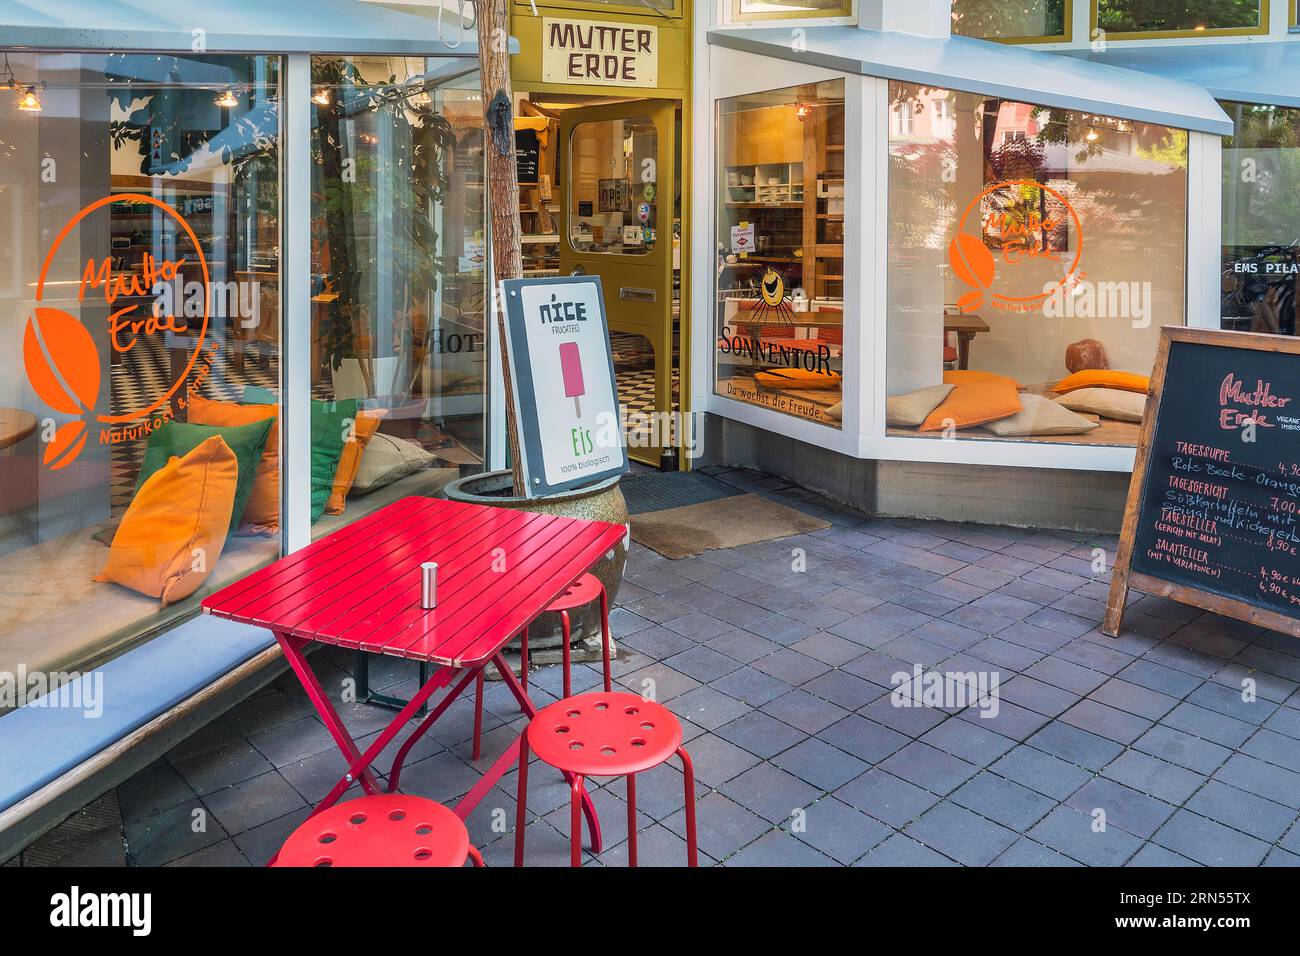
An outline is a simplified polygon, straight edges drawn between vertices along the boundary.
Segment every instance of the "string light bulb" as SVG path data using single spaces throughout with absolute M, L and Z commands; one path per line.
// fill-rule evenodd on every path
M 43 108 L 41 103 L 36 94 L 34 87 L 28 86 L 24 91 L 18 100 L 17 108 L 21 111 L 30 112 L 41 112 Z

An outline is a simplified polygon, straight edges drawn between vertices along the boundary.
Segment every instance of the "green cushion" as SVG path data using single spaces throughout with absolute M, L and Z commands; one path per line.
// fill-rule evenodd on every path
M 311 520 L 314 524 L 323 513 L 332 489 L 334 479 L 345 442 L 346 423 L 356 418 L 360 405 L 354 398 L 330 402 L 311 400 Z M 279 400 L 276 394 L 265 388 L 249 385 L 244 388 L 242 399 L 243 404 L 277 404 Z
M 136 488 L 137 493 L 142 484 L 174 456 L 182 457 L 213 435 L 220 435 L 234 454 L 237 462 L 237 483 L 228 532 L 232 533 L 238 527 L 251 492 L 259 463 L 274 419 L 267 419 L 240 426 L 215 426 L 169 421 L 153 432 L 149 438 Z

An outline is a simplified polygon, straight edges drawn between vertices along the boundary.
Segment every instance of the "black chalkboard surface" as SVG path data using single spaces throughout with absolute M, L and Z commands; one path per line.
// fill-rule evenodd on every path
M 539 171 L 540 149 L 539 139 L 536 130 L 523 129 L 514 131 L 516 155 L 517 178 L 520 185 L 537 185 L 539 181 Z
M 1300 338 L 1177 328 L 1165 328 L 1152 380 L 1120 541 L 1104 630 L 1117 635 L 1129 586 L 1300 636 Z

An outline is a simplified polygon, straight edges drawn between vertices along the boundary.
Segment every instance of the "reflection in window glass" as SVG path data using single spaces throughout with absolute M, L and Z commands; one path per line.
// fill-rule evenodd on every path
M 476 73 L 443 82 L 426 74 L 425 59 L 375 56 L 313 59 L 312 441 L 312 518 L 317 536 L 405 495 L 431 493 L 458 476 L 461 466 L 479 470 L 483 460 L 486 365 L 484 172 L 481 101 Z
M 574 128 L 571 141 L 570 242 L 575 251 L 635 255 L 644 255 L 652 251 L 658 239 L 658 193 L 654 175 L 646 175 L 658 162 L 658 136 L 653 121 L 648 117 L 583 122 Z
M 1168 0 L 1097 0 L 1096 13 L 1097 28 L 1112 33 L 1193 32 L 1203 31 L 1260 29 L 1261 25 L 1262 0 Z
M 953 34 L 991 40 L 1053 37 L 1064 37 L 1067 33 L 1066 15 L 1067 7 L 1066 0 L 954 0 L 952 7 Z
M 1177 129 L 902 83 L 890 83 L 891 114 L 913 116 L 907 134 L 890 124 L 888 203 L 888 430 L 893 435 L 1055 441 L 1132 446 L 1137 437 L 1144 377 L 1150 375 L 1161 326 L 1184 322 L 1188 133 Z M 1091 388 L 1074 390 L 1066 376 L 1088 370 Z
M 843 17 L 851 16 L 853 11 L 852 0 L 732 0 L 732 14 L 734 19 L 797 19 Z
M 844 81 L 835 80 L 721 100 L 718 107 L 719 175 L 718 187 L 716 391 L 719 395 L 835 427 L 841 426 L 844 277 L 845 146 Z
M 278 383 L 280 355 L 279 159 L 278 150 L 279 59 L 268 57 L 10 52 L 7 61 L 22 91 L 0 95 L 0 327 L 6 347 L 0 360 L 0 581 L 0 672 L 75 667 L 193 611 L 200 597 L 279 556 L 278 406 L 242 407 L 244 389 Z
M 1289 335 L 1297 334 L 1297 283 L 1300 279 L 1300 109 L 1240 103 L 1222 104 L 1234 121 L 1234 132 L 1223 144 L 1223 253 L 1221 319 L 1223 328 Z

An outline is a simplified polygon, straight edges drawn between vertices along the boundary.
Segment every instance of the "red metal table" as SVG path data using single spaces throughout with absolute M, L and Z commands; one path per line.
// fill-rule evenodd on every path
M 222 589 L 201 602 L 205 613 L 270 629 L 347 762 L 347 770 L 314 812 L 329 808 L 358 780 L 368 795 L 379 791 L 370 765 L 435 691 L 456 684 L 426 715 L 397 752 L 387 783 L 390 792 L 398 788 L 402 765 L 412 747 L 486 666 L 494 665 L 529 719 L 537 710 L 502 655 L 502 649 L 568 587 L 624 539 L 626 526 L 411 496 L 395 502 Z M 303 653 L 314 642 L 438 664 L 432 675 L 363 754 L 358 750 Z M 497 780 L 518 762 L 518 737 L 453 809 L 464 820 Z M 420 563 L 438 562 L 437 608 L 421 609 Z M 600 851 L 600 832 L 594 806 L 584 791 L 583 808 L 591 829 L 593 850 Z

